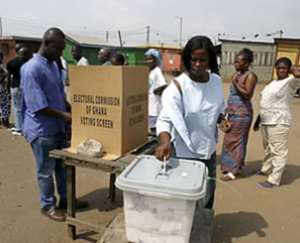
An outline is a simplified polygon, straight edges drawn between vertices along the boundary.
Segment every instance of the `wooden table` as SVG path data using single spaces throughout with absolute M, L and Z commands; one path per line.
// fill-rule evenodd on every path
M 82 155 L 71 153 L 65 150 L 54 150 L 50 152 L 50 157 L 62 160 L 66 167 L 67 179 L 67 216 L 66 220 L 68 227 L 68 233 L 70 237 L 74 240 L 76 239 L 76 227 L 82 227 L 98 232 L 104 231 L 107 229 L 105 227 L 101 227 L 93 224 L 76 219 L 76 210 L 75 206 L 76 196 L 76 167 L 88 168 L 102 171 L 110 173 L 109 186 L 109 192 L 108 196 L 111 202 L 115 201 L 115 189 L 114 182 L 115 184 L 116 174 L 121 172 L 125 169 L 127 165 L 131 163 L 137 155 L 144 154 L 152 154 L 157 143 L 157 138 L 150 137 L 146 143 L 129 152 L 129 153 L 114 161 L 101 159 L 102 158 L 94 158 Z

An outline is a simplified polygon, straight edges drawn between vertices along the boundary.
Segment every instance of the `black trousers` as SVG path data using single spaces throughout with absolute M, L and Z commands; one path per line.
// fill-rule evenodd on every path
M 214 152 L 209 160 L 201 160 L 206 166 L 208 168 L 209 180 L 209 188 L 210 196 L 205 208 L 211 209 L 213 208 L 214 200 L 216 185 L 216 167 L 217 163 L 216 158 L 216 151 L 215 154 Z
M 216 169 L 217 163 L 216 156 L 216 152 L 214 152 L 211 157 L 211 158 L 207 160 L 193 159 L 194 160 L 198 160 L 203 163 L 205 164 L 208 169 L 209 183 L 209 187 L 208 191 L 210 195 L 209 194 L 209 199 L 206 205 L 205 204 L 205 208 L 212 209 L 214 204 L 215 191 L 216 187 Z M 173 154 L 177 154 L 173 146 L 173 148 Z M 191 159 L 189 158 L 181 158 L 184 159 Z M 177 158 L 180 158 L 176 156 L 174 156 Z

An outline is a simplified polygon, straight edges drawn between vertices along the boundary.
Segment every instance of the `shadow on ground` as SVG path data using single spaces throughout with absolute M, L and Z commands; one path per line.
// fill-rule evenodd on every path
M 287 185 L 292 183 L 300 178 L 300 166 L 294 163 L 292 164 L 287 164 L 283 175 L 282 178 L 281 185 Z M 261 168 L 262 162 L 260 161 L 250 161 L 252 162 L 247 162 L 247 163 L 243 171 L 243 178 L 254 176 L 256 172 L 257 171 Z
M 91 210 L 96 209 L 100 212 L 105 212 L 111 211 L 115 209 L 120 208 L 123 206 L 122 192 L 116 189 L 116 197 L 114 202 L 110 202 L 112 201 L 108 198 L 108 192 L 109 192 L 108 188 L 100 188 L 100 189 L 92 191 L 79 198 L 78 199 L 82 201 L 86 201 L 89 203 L 89 207 L 86 209 L 78 210 L 78 209 L 75 211 L 80 212 L 85 212 Z M 79 227 L 76 237 L 76 239 L 80 239 L 86 241 L 86 242 L 95 243 L 99 240 L 99 233 L 97 232 L 85 229 L 80 229 Z
M 266 237 L 266 232 L 265 234 L 264 229 L 268 227 L 268 224 L 264 218 L 260 214 L 252 212 L 235 212 L 237 213 L 220 214 L 215 216 L 214 220 L 214 224 L 213 243 L 232 243 L 234 238 L 241 238 L 250 234 L 255 233 L 260 237 Z
M 87 231 L 89 232 L 80 233 L 76 236 L 76 240 L 84 240 L 88 243 L 88 242 L 91 243 L 95 243 L 97 242 L 99 237 L 99 233 L 92 231 Z
M 291 184 L 296 180 L 300 179 L 300 165 L 296 165 L 296 163 L 289 163 L 291 164 L 287 164 L 282 178 L 281 185 L 286 185 Z M 259 170 L 260 170 L 262 163 L 261 161 L 248 161 L 250 162 L 246 162 L 246 164 L 244 168 L 243 169 L 242 176 L 237 179 L 245 179 L 249 177 L 255 176 L 255 173 Z M 220 156 L 217 157 L 218 161 L 218 164 L 220 164 Z
M 288 164 L 286 167 L 282 178 L 281 185 L 286 185 L 291 184 L 295 181 L 299 179 L 300 179 L 300 166 L 293 164 Z
M 89 208 L 82 210 L 84 211 L 88 211 L 94 209 L 96 209 L 101 212 L 102 211 L 110 211 L 123 206 L 122 192 L 116 189 L 116 197 L 114 202 L 110 202 L 112 201 L 108 198 L 108 188 L 100 188 L 100 189 L 90 192 L 79 198 L 79 199 L 83 201 L 87 201 L 89 204 Z

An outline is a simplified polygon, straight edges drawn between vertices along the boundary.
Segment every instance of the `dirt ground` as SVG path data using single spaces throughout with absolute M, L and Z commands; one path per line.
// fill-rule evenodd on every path
M 258 188 L 255 184 L 265 179 L 252 174 L 260 167 L 263 153 L 260 134 L 251 132 L 249 142 L 247 158 L 247 165 L 244 172 L 245 176 L 238 180 L 225 183 L 218 180 L 216 195 L 214 227 L 214 243 L 300 243 L 300 197 L 299 193 L 300 183 L 300 151 L 298 141 L 300 134 L 300 99 L 294 99 L 293 106 L 293 126 L 290 131 L 289 150 L 289 161 L 283 179 L 282 186 L 269 190 Z M 35 173 L 35 162 L 29 146 L 22 137 L 15 137 L 5 130 L 0 128 L 0 243 L 68 243 L 73 241 L 68 238 L 66 224 L 52 221 L 41 215 L 39 209 L 38 194 Z M 86 210 L 78 213 L 78 218 L 104 226 L 108 224 L 118 212 L 122 210 L 122 194 L 118 192 L 116 204 L 104 203 L 107 195 L 108 174 L 88 169 L 77 169 L 77 196 L 81 199 L 89 201 L 91 207 Z M 101 237 L 97 234 L 80 229 L 78 243 L 95 242 Z M 258 85 L 254 99 L 255 113 L 257 113 L 258 97 L 262 86 Z M 228 88 L 228 83 L 224 87 L 227 94 Z M 221 146 L 219 144 L 218 153 L 219 155 Z

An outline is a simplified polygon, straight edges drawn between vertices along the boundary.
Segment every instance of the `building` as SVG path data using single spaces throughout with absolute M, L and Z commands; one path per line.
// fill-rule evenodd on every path
M 144 54 L 149 48 L 154 48 L 160 50 L 162 55 L 163 63 L 163 71 L 167 72 L 180 71 L 181 69 L 181 55 L 182 49 L 177 46 L 161 45 L 151 45 L 136 47 L 123 47 L 113 46 L 106 42 L 102 39 L 97 37 L 89 36 L 84 36 L 75 34 L 67 33 L 66 36 L 66 46 L 63 53 L 63 56 L 67 63 L 72 65 L 76 63 L 72 56 L 71 51 L 72 47 L 78 45 L 81 47 L 83 56 L 86 57 L 91 65 L 98 65 L 99 63 L 97 57 L 99 49 L 107 47 L 112 49 L 113 52 L 118 51 L 122 53 L 125 57 L 128 65 L 145 65 Z M 38 51 L 41 44 L 42 40 L 41 38 L 37 38 L 20 36 L 4 36 L 0 38 L 0 50 L 4 55 L 4 62 L 6 63 L 10 60 L 16 56 L 16 44 L 22 44 L 30 47 L 33 53 Z
M 64 58 L 68 64 L 75 64 L 75 61 L 72 56 L 71 51 L 72 47 L 79 44 L 82 48 L 82 53 L 88 60 L 90 64 L 99 64 L 97 58 L 97 54 L 99 49 L 107 46 L 102 39 L 95 37 L 83 36 L 71 34 L 66 34 L 66 47 L 63 53 Z M 30 37 L 20 36 L 2 36 L 0 39 L 0 50 L 4 55 L 4 62 L 6 63 L 10 60 L 16 56 L 16 48 L 15 50 L 17 44 L 21 44 L 30 48 L 33 53 L 38 51 L 41 44 L 42 40 L 41 38 Z
M 274 41 L 275 41 L 276 49 L 276 59 L 280 58 L 281 57 L 286 57 L 290 58 L 293 63 L 293 64 L 300 65 L 300 39 L 284 38 L 275 38 Z
M 147 49 L 146 50 L 151 48 L 158 49 L 160 52 L 162 56 L 163 62 L 163 68 L 162 68 L 164 72 L 170 73 L 175 71 L 178 72 L 182 70 L 181 58 L 182 50 L 178 45 L 156 45 L 150 44 L 152 45 L 147 45 L 142 47 Z
M 286 57 L 290 58 L 293 64 L 296 65 L 300 65 L 300 39 L 288 38 L 275 38 L 274 41 L 275 41 L 276 49 L 276 60 L 281 57 Z M 275 70 L 273 73 L 274 79 L 275 77 Z
M 7 63 L 16 56 L 16 45 L 19 44 L 26 46 L 30 48 L 32 52 L 37 52 L 41 43 L 41 39 L 39 38 L 28 37 L 18 36 L 1 36 L 0 39 L 0 52 L 2 52 L 4 56 L 4 63 Z
M 235 72 L 234 65 L 234 60 L 236 55 L 240 50 L 244 48 L 248 48 L 254 52 L 254 61 L 252 65 L 252 70 L 256 73 L 258 77 L 258 81 L 261 82 L 268 81 L 272 79 L 273 68 L 275 61 L 276 53 L 276 49 L 275 45 L 273 41 L 264 41 L 252 40 L 254 41 L 244 40 L 220 39 L 221 43 L 222 43 L 221 47 L 221 51 L 220 72 L 221 76 L 224 81 L 231 81 L 232 74 Z

